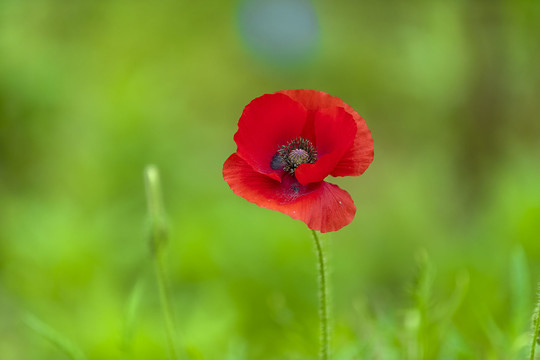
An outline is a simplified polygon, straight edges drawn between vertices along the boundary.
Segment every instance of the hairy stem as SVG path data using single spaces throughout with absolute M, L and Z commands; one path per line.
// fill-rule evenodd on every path
M 328 360 L 330 353 L 330 342 L 329 321 L 328 290 L 328 271 L 327 264 L 322 243 L 316 231 L 312 230 L 317 254 L 319 277 L 319 305 L 320 327 L 320 351 L 319 355 L 321 360 Z
M 534 360 L 535 356 L 535 351 L 536 345 L 538 341 L 538 337 L 540 332 L 540 288 L 539 286 L 538 299 L 536 307 L 534 311 L 533 317 L 534 325 L 533 323 L 534 328 L 533 333 L 530 356 L 530 360 Z

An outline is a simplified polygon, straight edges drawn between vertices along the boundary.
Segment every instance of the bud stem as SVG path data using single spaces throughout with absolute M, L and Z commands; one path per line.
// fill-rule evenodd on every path
M 145 168 L 144 174 L 146 189 L 149 216 L 151 223 L 150 250 L 154 261 L 161 303 L 166 329 L 170 358 L 174 360 L 178 360 L 176 349 L 176 331 L 173 320 L 172 310 L 167 282 L 163 254 L 163 249 L 167 239 L 167 233 L 165 224 L 160 185 L 159 173 L 157 167 L 150 165 Z

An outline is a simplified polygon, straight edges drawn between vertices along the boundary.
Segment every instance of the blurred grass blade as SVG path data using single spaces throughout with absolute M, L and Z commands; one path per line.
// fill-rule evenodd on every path
M 56 346 L 60 350 L 66 354 L 70 359 L 75 360 L 85 360 L 86 358 L 83 352 L 73 343 L 67 338 L 33 315 L 29 313 L 27 313 L 24 319 L 26 325 Z
M 530 301 L 531 293 L 530 277 L 525 253 L 522 247 L 518 246 L 512 251 L 510 266 L 510 290 L 512 317 L 513 321 L 512 326 L 513 335 L 518 336 L 526 330 L 530 312 L 530 309 L 532 305 Z
M 455 282 L 455 286 L 454 290 L 447 300 L 443 303 L 438 306 L 437 311 L 435 317 L 441 322 L 444 318 L 448 323 L 452 317 L 457 311 L 463 302 L 468 290 L 470 281 L 470 277 L 469 273 L 465 269 L 456 275 Z
M 144 284 L 142 280 L 139 280 L 134 286 L 127 303 L 125 314 L 124 323 L 124 327 L 122 343 L 122 350 L 127 353 L 130 353 L 131 349 L 131 345 L 135 330 L 139 306 L 142 296 L 144 288 Z
M 417 253 L 416 258 L 418 269 L 417 277 L 413 291 L 413 296 L 415 303 L 415 308 L 408 312 L 406 321 L 407 327 L 413 336 L 408 347 L 411 358 L 422 359 L 426 357 L 426 353 L 430 347 L 427 344 L 434 341 L 435 334 L 430 331 L 430 319 L 429 308 L 432 302 L 432 288 L 434 280 L 434 269 L 426 251 L 423 249 Z
M 508 335 L 511 339 L 513 352 L 512 355 L 515 358 L 526 358 L 529 345 L 530 332 L 528 331 L 530 318 L 529 315 L 532 307 L 531 296 L 532 289 L 531 288 L 529 268 L 526 255 L 522 246 L 518 245 L 513 250 L 511 254 L 510 269 L 510 280 L 509 284 L 511 313 L 511 327 Z

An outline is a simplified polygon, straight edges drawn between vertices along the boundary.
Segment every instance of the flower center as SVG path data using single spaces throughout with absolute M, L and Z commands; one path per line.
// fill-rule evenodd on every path
M 298 166 L 305 163 L 314 163 L 317 159 L 317 153 L 316 149 L 310 141 L 303 138 L 299 137 L 290 141 L 285 145 L 281 146 L 275 157 L 279 158 L 279 162 L 283 169 L 285 171 L 292 175 Z
M 302 149 L 293 149 L 288 155 L 288 160 L 294 164 L 301 164 L 309 162 L 309 156 L 308 152 Z

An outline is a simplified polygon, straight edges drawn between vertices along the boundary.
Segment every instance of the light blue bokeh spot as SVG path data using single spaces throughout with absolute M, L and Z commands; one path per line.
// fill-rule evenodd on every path
M 257 55 L 273 62 L 283 63 L 303 61 L 313 56 L 319 42 L 319 28 L 316 13 L 311 3 L 306 0 L 248 0 L 241 5 L 239 13 L 240 30 L 247 47 Z

